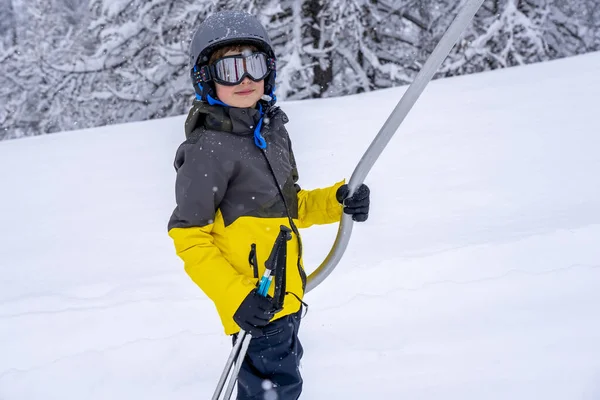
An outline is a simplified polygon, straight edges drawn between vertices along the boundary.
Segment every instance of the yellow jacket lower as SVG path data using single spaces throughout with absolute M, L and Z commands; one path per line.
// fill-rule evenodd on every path
M 280 230 L 280 225 L 291 226 L 287 217 L 275 218 L 240 217 L 226 228 L 221 212 L 217 212 L 214 223 L 202 227 L 172 228 L 168 233 L 174 241 L 177 253 L 184 260 L 185 271 L 214 303 L 221 319 L 226 334 L 234 334 L 240 329 L 233 319 L 233 315 L 243 300 L 257 285 L 253 269 L 249 262 L 249 256 L 252 244 L 256 244 L 256 259 L 258 263 L 258 276 L 261 277 L 265 269 L 264 264 L 270 253 L 275 240 Z M 334 223 L 341 219 L 342 207 L 335 198 L 336 190 L 345 182 L 341 181 L 330 188 L 298 191 L 298 218 L 293 220 L 297 228 L 306 228 L 314 225 Z M 302 299 L 304 291 L 301 273 L 298 269 L 298 239 L 294 233 L 291 241 L 287 241 L 286 292 L 283 310 L 276 315 L 275 319 L 297 312 L 302 304 L 292 293 Z M 268 293 L 273 296 L 274 284 Z

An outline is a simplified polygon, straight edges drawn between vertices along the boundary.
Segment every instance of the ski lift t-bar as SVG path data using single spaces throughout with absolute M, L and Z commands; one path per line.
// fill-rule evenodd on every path
M 420 71 L 382 127 L 356 167 L 349 181 L 348 186 L 350 196 L 363 182 L 367 175 L 419 97 L 455 44 L 462 33 L 467 27 L 485 0 L 467 0 L 445 33 Z M 306 291 L 309 292 L 317 286 L 330 274 L 340 261 L 348 245 L 352 231 L 353 223 L 350 215 L 343 214 L 335 241 L 333 246 L 323 263 L 308 277 Z

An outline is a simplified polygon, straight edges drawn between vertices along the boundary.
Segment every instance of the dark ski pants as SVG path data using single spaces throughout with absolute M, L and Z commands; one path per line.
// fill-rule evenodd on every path
M 301 394 L 303 381 L 299 369 L 300 360 L 303 354 L 303 350 L 297 335 L 300 323 L 301 311 L 272 322 L 263 329 L 264 335 L 259 337 L 253 337 L 250 343 L 246 357 L 240 369 L 237 386 L 238 390 L 237 400 L 267 400 L 271 399 L 284 400 L 297 400 Z M 235 342 L 237 334 L 233 336 Z

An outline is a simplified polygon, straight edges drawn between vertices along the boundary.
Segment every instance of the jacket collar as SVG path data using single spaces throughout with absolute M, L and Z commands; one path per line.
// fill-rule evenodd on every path
M 201 101 L 194 101 L 185 123 L 185 129 L 186 137 L 189 137 L 194 130 L 198 128 L 205 128 L 211 130 L 229 132 L 240 135 L 248 135 L 253 134 L 255 126 L 260 118 L 259 111 L 254 108 L 243 108 L 225 107 L 218 105 L 210 105 Z

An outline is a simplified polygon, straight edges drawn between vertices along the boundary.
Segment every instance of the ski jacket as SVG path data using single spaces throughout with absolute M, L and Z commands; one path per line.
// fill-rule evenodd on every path
M 227 335 L 240 331 L 232 317 L 245 297 L 256 287 L 281 226 L 285 225 L 293 230 L 292 239 L 287 242 L 286 279 L 286 294 L 282 311 L 275 315 L 275 319 L 294 313 L 300 309 L 307 278 L 301 260 L 302 246 L 298 228 L 305 228 L 315 224 L 325 224 L 340 221 L 342 209 L 335 196 L 336 191 L 343 181 L 325 189 L 303 190 L 297 185 L 298 173 L 288 134 L 284 126 L 288 119 L 284 112 L 274 106 L 267 111 L 261 132 L 268 146 L 263 150 L 256 146 L 254 140 L 254 128 L 260 117 L 258 110 L 223 107 L 196 101 L 189 113 L 185 127 L 187 140 L 178 148 L 175 159 L 176 179 L 176 207 L 168 224 L 169 234 L 174 241 L 176 252 L 184 262 L 185 271 L 215 304 Z M 275 285 L 271 285 L 269 294 L 273 296 Z

